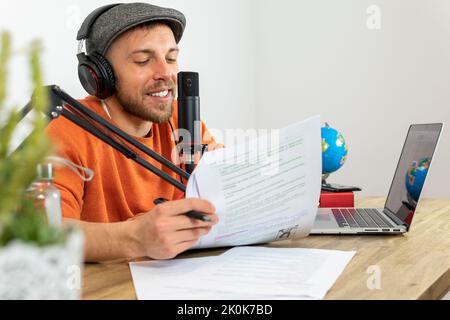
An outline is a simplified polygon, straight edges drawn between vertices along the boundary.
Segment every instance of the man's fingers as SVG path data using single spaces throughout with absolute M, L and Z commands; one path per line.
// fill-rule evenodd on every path
M 187 212 L 192 211 L 197 211 L 202 213 L 211 214 L 215 212 L 215 208 L 210 202 L 206 200 L 198 199 L 190 198 L 192 199 L 185 199 L 167 202 L 162 204 L 158 205 L 158 209 L 161 214 L 174 216 L 177 215 L 181 215 Z
M 176 245 L 176 248 L 177 252 L 181 253 L 191 248 L 196 244 L 198 240 L 192 240 L 194 241 L 190 241 L 182 242 Z
M 206 235 L 211 229 L 211 227 L 203 227 L 199 228 L 189 229 L 178 231 L 175 233 L 176 237 L 177 240 L 175 242 L 177 245 L 184 242 L 196 241 L 202 236 Z
M 212 215 L 208 215 L 213 220 L 210 222 L 208 222 L 188 217 L 188 216 L 183 215 L 172 217 L 170 225 L 171 225 L 171 230 L 179 231 L 183 230 L 192 229 L 203 227 L 210 227 L 217 223 L 218 219 L 217 215 L 213 214 Z
M 224 148 L 226 147 L 222 144 L 216 143 L 212 143 L 208 145 L 208 151 L 213 151 L 219 149 Z

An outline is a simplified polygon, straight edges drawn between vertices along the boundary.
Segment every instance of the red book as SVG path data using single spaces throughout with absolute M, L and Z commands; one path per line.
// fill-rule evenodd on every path
M 320 197 L 320 208 L 341 207 L 354 207 L 354 193 L 352 192 L 336 192 L 322 191 Z

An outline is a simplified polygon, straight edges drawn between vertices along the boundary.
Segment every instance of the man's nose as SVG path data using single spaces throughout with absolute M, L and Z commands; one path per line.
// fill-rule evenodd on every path
M 165 60 L 161 61 L 161 60 L 154 64 L 154 80 L 162 80 L 167 81 L 171 79 L 172 75 L 172 71 L 168 63 Z

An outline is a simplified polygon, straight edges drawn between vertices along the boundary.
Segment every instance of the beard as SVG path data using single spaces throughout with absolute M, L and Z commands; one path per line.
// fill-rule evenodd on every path
M 142 92 L 138 93 L 134 96 L 122 89 L 121 83 L 117 81 L 116 88 L 116 97 L 125 112 L 144 120 L 159 124 L 168 121 L 171 117 L 173 113 L 173 101 L 176 95 L 176 84 L 171 80 L 166 82 L 160 81 L 151 87 L 147 88 Z M 145 98 L 147 97 L 147 93 L 151 91 L 155 91 L 163 87 L 168 87 L 172 93 L 172 99 L 165 103 L 145 103 Z

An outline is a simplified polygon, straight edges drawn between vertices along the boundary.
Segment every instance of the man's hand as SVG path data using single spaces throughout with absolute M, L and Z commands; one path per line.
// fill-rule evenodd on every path
M 215 143 L 210 143 L 208 146 L 208 151 L 213 151 L 219 149 L 224 148 L 226 147 L 222 144 L 214 142 Z
M 156 259 L 170 259 L 193 246 L 198 240 L 202 236 L 208 233 L 213 225 L 218 222 L 218 218 L 215 214 L 215 208 L 211 203 L 205 200 L 195 199 L 185 199 L 174 201 L 166 202 L 157 206 L 152 210 L 146 213 L 141 214 L 130 220 L 133 226 L 131 229 L 136 244 L 136 256 L 144 256 Z M 212 222 L 205 222 L 195 219 L 187 217 L 185 213 L 192 210 L 210 215 Z

